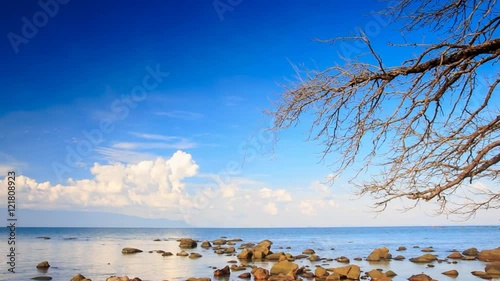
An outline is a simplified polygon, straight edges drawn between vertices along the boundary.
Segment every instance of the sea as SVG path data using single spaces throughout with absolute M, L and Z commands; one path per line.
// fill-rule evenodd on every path
M 425 254 L 420 250 L 425 247 L 432 247 L 439 258 L 444 259 L 453 250 L 461 251 L 475 246 L 478 250 L 500 248 L 500 225 L 491 226 L 388 227 L 343 227 L 319 228 L 135 228 L 17 228 L 15 236 L 15 273 L 9 272 L 10 250 L 8 243 L 10 232 L 7 228 L 0 229 L 2 255 L 1 256 L 0 279 L 5 281 L 18 280 L 28 281 L 37 276 L 49 276 L 56 281 L 69 281 L 75 275 L 79 273 L 94 281 L 106 280 L 110 275 L 138 277 L 144 280 L 185 280 L 191 277 L 208 277 L 216 280 L 213 276 L 213 267 L 220 268 L 229 265 L 228 261 L 236 260 L 236 256 L 217 255 L 212 249 L 195 248 L 187 250 L 188 253 L 195 252 L 203 256 L 198 259 L 191 259 L 174 255 L 180 251 L 178 239 L 187 237 L 202 241 L 207 240 L 211 241 L 223 237 L 228 239 L 239 238 L 244 241 L 236 243 L 236 249 L 242 243 L 252 242 L 257 243 L 265 239 L 273 241 L 271 250 L 275 252 L 286 252 L 295 255 L 301 254 L 304 249 L 311 248 L 322 258 L 348 257 L 352 264 L 358 264 L 364 272 L 374 269 L 391 270 L 398 274 L 392 280 L 397 281 L 407 280 L 413 274 L 424 273 L 438 280 L 482 280 L 472 275 L 470 271 L 484 271 L 485 263 L 480 261 L 459 261 L 455 264 L 446 262 L 433 262 L 431 267 L 427 264 L 414 264 L 407 259 Z M 407 258 L 401 261 L 371 262 L 363 260 L 375 249 L 383 246 L 387 247 L 393 256 L 400 254 Z M 313 271 L 316 264 L 326 268 L 345 266 L 335 261 L 324 261 L 314 262 L 304 259 L 295 261 L 301 266 L 309 266 Z M 125 255 L 120 252 L 125 247 L 134 247 L 144 251 L 141 253 Z M 247 263 L 270 269 L 274 262 L 259 261 Z M 37 263 L 47 260 L 51 267 L 46 271 L 41 271 L 36 268 Z M 440 273 L 452 269 L 458 270 L 459 274 L 456 278 L 448 277 Z M 155 250 L 171 251 L 173 256 L 164 257 Z M 238 275 L 244 271 L 233 272 L 228 280 L 239 280 Z M 405 246 L 407 251 L 396 251 L 399 246 Z M 356 256 L 364 259 L 361 261 L 355 261 Z

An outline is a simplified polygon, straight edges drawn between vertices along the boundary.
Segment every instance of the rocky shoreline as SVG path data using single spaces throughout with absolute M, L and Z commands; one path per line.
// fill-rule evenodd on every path
M 220 268 L 212 267 L 213 272 L 210 277 L 205 276 L 188 278 L 187 281 L 210 281 L 211 279 L 226 280 L 232 279 L 236 276 L 236 280 L 279 281 L 311 280 L 320 281 L 355 280 L 390 281 L 398 274 L 391 270 L 384 271 L 379 268 L 362 268 L 354 262 L 351 264 L 351 258 L 343 256 L 337 257 L 321 257 L 317 255 L 314 249 L 304 249 L 301 253 L 295 256 L 287 252 L 291 247 L 279 247 L 276 251 L 271 250 L 273 242 L 266 239 L 258 243 L 244 242 L 239 238 L 229 239 L 222 237 L 212 241 L 201 241 L 188 238 L 176 239 L 179 244 L 179 251 L 174 255 L 180 258 L 198 259 L 204 256 L 194 251 L 200 242 L 200 247 L 204 249 L 211 249 L 215 255 L 233 256 L 236 258 L 227 262 L 232 265 L 226 265 Z M 450 251 L 449 255 L 443 257 L 433 254 L 434 250 L 431 246 L 419 249 L 423 254 L 408 259 L 412 263 L 423 264 L 430 268 L 435 266 L 435 263 L 441 263 L 456 264 L 460 261 L 467 261 L 476 260 L 484 262 L 485 267 L 471 272 L 471 278 L 477 277 L 488 280 L 500 277 L 500 248 L 479 250 L 475 248 L 466 249 L 461 252 L 455 249 Z M 407 250 L 406 246 L 401 246 L 394 250 L 399 253 L 394 258 L 388 247 L 375 248 L 365 257 L 352 257 L 353 261 L 367 260 L 370 264 L 380 262 L 399 262 L 407 259 L 401 254 Z M 436 281 L 437 276 L 432 277 L 422 273 L 403 277 L 411 281 Z M 110 276 L 105 281 L 144 281 L 138 277 L 131 278 L 127 276 Z M 123 255 L 132 255 L 145 252 L 142 249 L 126 247 L 121 250 Z M 43 272 L 48 272 L 50 265 L 48 261 L 43 261 L 35 266 Z M 172 252 L 160 250 L 149 250 L 148 253 L 157 253 L 164 257 L 174 256 Z M 93 281 L 81 274 L 77 274 L 69 281 Z M 457 270 L 453 269 L 440 273 L 448 276 L 455 277 L 459 275 Z M 270 269 L 257 266 L 260 261 L 267 261 L 273 263 Z M 31 278 L 35 280 L 53 280 L 50 276 L 44 275 Z M 295 262 L 302 259 L 310 261 L 310 265 L 300 266 Z M 336 261 L 341 266 L 328 268 L 326 262 Z M 163 241 L 158 238 L 153 241 Z M 412 246 L 416 249 L 420 246 Z

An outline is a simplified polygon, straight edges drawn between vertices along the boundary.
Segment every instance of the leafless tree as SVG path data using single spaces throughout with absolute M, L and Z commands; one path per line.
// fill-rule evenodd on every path
M 402 39 L 430 31 L 435 38 L 431 44 L 421 43 L 388 44 L 387 48 L 405 48 L 413 54 L 411 58 L 404 58 L 399 65 L 387 65 L 381 52 L 377 52 L 369 38 L 361 31 L 354 37 L 342 37 L 326 41 L 336 46 L 339 41 L 360 40 L 366 47 L 367 52 L 353 59 L 343 58 L 342 63 L 321 71 L 310 71 L 296 83 L 286 86 L 276 103 L 276 107 L 269 112 L 274 119 L 273 131 L 278 132 L 295 125 L 307 114 L 313 113 L 309 139 L 324 143 L 324 159 L 336 158 L 332 166 L 338 176 L 349 168 L 358 171 L 350 180 L 357 186 L 360 195 L 372 195 L 377 212 L 384 210 L 390 202 L 398 199 L 411 203 L 404 208 L 412 208 L 422 201 L 436 202 L 438 213 L 459 214 L 468 219 L 481 209 L 500 209 L 499 167 L 500 153 L 499 69 L 500 43 L 499 33 L 500 7 L 495 0 L 400 0 L 382 12 L 402 28 Z M 369 175 L 370 179 L 359 180 L 361 171 Z

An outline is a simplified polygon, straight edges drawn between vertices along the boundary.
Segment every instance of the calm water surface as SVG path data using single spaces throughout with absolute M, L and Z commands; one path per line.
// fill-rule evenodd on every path
M 8 273 L 7 258 L 5 254 L 0 258 L 2 266 L 0 274 L 0 280 L 29 280 L 33 277 L 43 275 L 51 276 L 56 281 L 69 281 L 75 274 L 80 273 L 95 281 L 105 280 L 112 275 L 139 277 L 143 280 L 184 280 L 191 277 L 213 277 L 213 271 L 210 266 L 221 268 L 237 257 L 214 254 L 211 249 L 196 248 L 188 251 L 202 254 L 203 258 L 192 260 L 188 258 L 175 256 L 180 250 L 176 238 L 187 237 L 200 240 L 212 240 L 223 237 L 244 239 L 235 245 L 250 242 L 256 243 L 267 238 L 273 241 L 272 250 L 289 252 L 293 255 L 297 255 L 307 248 L 313 248 L 321 258 L 335 258 L 341 256 L 346 256 L 351 259 L 351 263 L 359 265 L 364 272 L 376 268 L 395 271 L 398 275 L 392 280 L 397 281 L 407 280 L 410 275 L 423 272 L 438 280 L 482 280 L 471 275 L 471 271 L 484 269 L 485 263 L 477 261 L 458 261 L 458 264 L 436 263 L 434 268 L 429 268 L 424 264 L 415 264 L 408 261 L 392 261 L 384 263 L 371 263 L 364 261 L 352 261 L 356 257 L 366 257 L 375 248 L 386 246 L 393 255 L 402 254 L 408 259 L 423 254 L 419 249 L 412 247 L 417 244 L 420 248 L 432 246 L 439 258 L 445 258 L 452 249 L 462 250 L 473 246 L 480 250 L 500 247 L 500 226 L 486 226 L 470 227 L 406 227 L 312 228 L 214 229 L 193 228 L 189 229 L 87 228 L 17 228 L 16 245 L 16 274 Z M 122 255 L 120 250 L 125 247 L 141 248 L 145 252 L 132 255 Z M 48 260 L 51 266 L 47 273 L 39 272 L 35 267 L 41 260 Z M 0 234 L 3 238 L 2 253 L 9 253 L 7 243 L 8 233 L 6 228 L 0 230 Z M 451 269 L 457 269 L 460 275 L 456 278 L 445 277 L 441 272 Z M 156 253 L 147 253 L 154 250 L 172 251 L 174 256 L 164 257 Z M 323 262 L 313 263 L 307 260 L 298 260 L 296 264 L 313 266 Z M 323 267 L 336 267 L 345 265 L 332 261 Z M 253 263 L 269 269 L 273 263 L 263 262 Z M 233 272 L 229 280 L 238 280 L 237 276 L 242 272 Z M 403 252 L 395 251 L 401 244 L 409 249 Z M 292 250 L 281 250 L 277 248 L 291 246 Z M 49 240 L 40 239 L 39 236 L 48 236 Z M 162 239 L 157 243 L 154 239 Z

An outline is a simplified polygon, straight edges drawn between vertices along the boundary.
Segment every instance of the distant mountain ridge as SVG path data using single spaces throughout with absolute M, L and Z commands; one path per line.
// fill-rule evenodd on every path
M 141 218 L 141 217 L 103 212 L 83 211 L 54 210 L 19 209 L 16 214 L 17 220 L 17 226 L 24 227 L 135 227 L 133 228 L 142 227 L 175 228 L 184 228 L 192 226 L 183 221 L 178 220 L 160 219 Z

